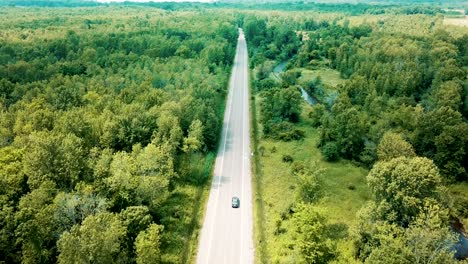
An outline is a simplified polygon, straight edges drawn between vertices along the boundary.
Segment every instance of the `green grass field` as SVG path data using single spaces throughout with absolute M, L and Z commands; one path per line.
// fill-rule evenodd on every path
M 302 75 L 299 79 L 299 83 L 304 82 L 309 82 L 320 76 L 320 77 L 325 85 L 327 85 L 331 87 L 335 87 L 340 84 L 343 84 L 346 80 L 340 77 L 340 73 L 336 70 L 335 70 L 328 68 L 320 68 L 322 69 L 313 70 L 305 69 L 301 69 Z
M 348 263 L 352 263 L 352 243 L 350 236 L 356 223 L 356 213 L 370 197 L 365 178 L 367 170 L 358 167 L 347 161 L 341 161 L 330 163 L 323 160 L 319 150 L 316 146 L 318 138 L 318 131 L 311 126 L 307 114 L 310 110 L 310 106 L 304 104 L 303 113 L 298 127 L 306 132 L 306 137 L 300 141 L 285 142 L 268 139 L 260 139 L 258 144 L 265 149 L 264 154 L 258 153 L 261 170 L 262 187 L 263 224 L 257 224 L 256 228 L 263 228 L 265 248 L 270 263 L 298 263 L 297 255 L 294 250 L 294 238 L 289 230 L 293 228 L 287 216 L 289 211 L 293 206 L 296 200 L 295 186 L 297 181 L 291 172 L 291 164 L 282 161 L 283 154 L 293 156 L 294 161 L 300 161 L 309 166 L 315 164 L 325 169 L 321 182 L 324 196 L 315 204 L 327 217 L 330 223 L 336 225 L 341 231 L 341 237 L 338 242 L 339 259 Z M 257 257 L 257 262 L 261 262 Z

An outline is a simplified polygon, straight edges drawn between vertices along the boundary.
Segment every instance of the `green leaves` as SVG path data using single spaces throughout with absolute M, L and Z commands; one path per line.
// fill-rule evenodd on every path
M 427 204 L 422 211 L 410 226 L 406 229 L 384 223 L 378 223 L 376 236 L 378 240 L 379 246 L 373 249 L 372 252 L 364 263 L 424 263 L 434 263 L 441 264 L 458 263 L 454 258 L 454 252 L 452 246 L 457 240 L 455 234 L 445 225 L 448 216 L 446 211 L 437 206 Z M 441 216 L 447 218 L 441 220 Z
M 169 183 L 176 175 L 174 165 L 174 157 L 171 151 L 172 147 L 168 142 L 163 145 L 157 146 L 151 144 L 140 150 L 137 146 L 132 153 L 120 152 L 114 154 L 110 167 L 110 177 L 105 179 L 105 185 L 112 198 L 112 206 L 119 209 L 122 209 L 130 205 L 139 204 L 143 203 L 148 205 L 154 210 L 167 197 Z
M 0 262 L 48 263 L 57 261 L 57 242 L 60 238 L 60 263 L 129 263 L 136 261 L 135 240 L 140 232 L 147 229 L 154 221 L 172 217 L 171 213 L 180 210 L 191 211 L 192 203 L 182 204 L 165 203 L 169 196 L 183 184 L 189 201 L 195 200 L 199 188 L 203 188 L 209 176 L 212 158 L 195 166 L 183 166 L 183 164 L 206 160 L 206 151 L 216 149 L 221 128 L 225 97 L 238 34 L 232 13 L 194 10 L 185 12 L 168 12 L 152 7 L 128 11 L 111 8 L 97 12 L 90 9 L 86 14 L 78 10 L 55 10 L 52 14 L 38 8 L 24 16 L 15 16 L 19 9 L 12 8 L 0 15 L 7 22 L 9 36 L 0 42 Z M 164 238 L 176 237 L 187 242 L 196 228 L 175 221 Z M 183 250 L 169 243 L 160 252 L 175 262 L 181 262 Z M 185 185 L 189 180 L 178 175 L 188 175 L 200 183 Z M 153 236 L 155 231 L 148 230 L 148 236 L 141 241 L 156 241 Z M 106 215 L 110 210 L 117 215 Z
M 287 88 L 276 88 L 270 89 L 262 93 L 261 108 L 261 114 L 260 119 L 263 124 L 263 129 L 265 134 L 270 135 L 268 134 L 274 135 L 284 131 L 280 129 L 274 129 L 274 125 L 280 125 L 282 121 L 294 122 L 298 122 L 300 113 L 302 110 L 302 97 L 297 87 L 292 86 Z
M 403 139 L 401 135 L 389 132 L 386 132 L 383 136 L 377 148 L 378 159 L 382 161 L 388 161 L 394 158 L 402 157 L 411 158 L 416 156 L 413 147 L 407 142 Z
M 123 242 L 126 231 L 117 215 L 105 212 L 90 216 L 86 218 L 81 226 L 77 225 L 72 228 L 70 232 L 64 232 L 58 242 L 58 249 L 60 253 L 58 257 L 58 262 L 63 264 L 70 263 L 123 263 L 125 260 L 121 251 L 121 243 Z
M 83 158 L 85 154 L 82 148 L 82 140 L 71 134 L 66 135 L 58 134 L 54 134 L 43 132 L 32 133 L 28 138 L 30 142 L 28 150 L 25 154 L 24 165 L 24 172 L 28 178 L 28 186 L 33 189 L 38 188 L 41 183 L 46 180 L 54 181 L 58 187 L 67 190 L 71 190 L 81 179 L 85 164 Z
M 184 138 L 184 140 L 182 150 L 187 153 L 197 151 L 201 149 L 203 142 L 203 129 L 204 129 L 203 125 L 200 120 L 197 119 L 192 122 L 189 128 L 188 134 L 186 138 Z
M 155 224 L 151 224 L 147 230 L 141 232 L 136 239 L 135 244 L 137 259 L 136 257 L 137 264 L 152 264 L 152 263 L 156 264 L 160 263 L 161 256 L 160 251 L 160 247 L 161 241 L 160 234 L 163 229 L 163 227 Z
M 386 204 L 386 206 L 381 207 L 383 215 L 395 214 L 393 221 L 389 219 L 388 220 L 401 226 L 407 226 L 419 213 L 425 202 L 429 200 L 438 200 L 437 188 L 441 183 L 441 178 L 437 168 L 431 160 L 419 157 L 411 158 L 400 157 L 388 161 L 378 162 L 369 173 L 367 177 L 368 184 L 374 196 L 375 201 L 377 205 Z
M 361 210 L 359 215 L 358 238 L 356 244 L 359 257 L 369 263 L 456 263 L 452 247 L 456 241 L 456 237 L 450 230 L 448 226 L 449 212 L 444 206 L 439 191 L 442 180 L 434 163 L 426 158 L 402 156 L 388 160 L 377 162 L 367 177 L 368 184 L 373 194 L 373 201 Z M 402 149 L 411 150 L 394 134 L 386 134 L 385 140 L 395 139 Z
M 293 219 L 296 228 L 295 231 L 297 235 L 297 247 L 301 254 L 301 257 L 305 263 L 327 263 L 335 257 L 336 242 L 332 241 L 328 228 L 326 218 L 318 211 L 311 206 L 310 205 L 300 204 L 297 209 L 296 213 L 294 214 Z

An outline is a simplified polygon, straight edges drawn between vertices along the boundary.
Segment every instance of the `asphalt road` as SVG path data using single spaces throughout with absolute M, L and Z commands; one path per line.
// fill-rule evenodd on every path
M 216 160 L 214 174 L 205 216 L 200 238 L 197 259 L 198 264 L 212 264 L 237 263 L 246 264 L 253 263 L 254 259 L 253 230 L 252 190 L 251 181 L 250 158 L 251 153 L 250 144 L 249 100 L 248 81 L 248 69 L 247 48 L 243 32 L 240 30 L 237 46 L 236 55 L 233 67 L 226 106 L 221 140 Z M 231 200 L 234 195 L 240 198 L 240 208 L 232 208 Z

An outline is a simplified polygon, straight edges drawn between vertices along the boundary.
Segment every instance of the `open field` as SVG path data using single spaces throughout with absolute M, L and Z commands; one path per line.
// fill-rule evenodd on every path
M 291 164 L 282 161 L 283 155 L 291 155 L 295 161 L 301 161 L 307 166 L 317 165 L 325 169 L 321 182 L 323 194 L 322 198 L 316 203 L 317 208 L 323 211 L 330 223 L 337 227 L 340 231 L 338 242 L 339 259 L 352 264 L 353 259 L 352 242 L 350 238 L 353 229 L 356 224 L 356 213 L 370 197 L 365 178 L 367 170 L 356 166 L 348 161 L 340 161 L 332 163 L 324 161 L 316 145 L 318 138 L 318 131 L 311 126 L 307 114 L 310 110 L 310 106 L 304 105 L 303 115 L 297 127 L 306 131 L 306 137 L 300 141 L 283 142 L 270 139 L 261 139 L 258 147 L 265 150 L 259 159 L 262 173 L 262 187 L 264 218 L 264 233 L 267 244 L 266 249 L 271 263 L 295 263 L 299 260 L 294 248 L 294 238 L 288 230 L 294 229 L 289 220 L 288 216 L 293 208 L 296 200 L 296 180 L 291 171 Z M 281 223 L 279 229 L 277 223 Z
M 302 72 L 302 76 L 300 77 L 299 82 L 303 81 L 308 82 L 309 82 L 320 76 L 321 79 L 323 83 L 329 86 L 334 87 L 345 82 L 345 79 L 344 79 L 340 77 L 340 73 L 336 70 L 335 70 L 328 68 L 321 68 L 323 69 L 312 70 L 304 69 L 300 72 Z
M 444 21 L 444 25 L 453 25 L 457 26 L 468 27 L 468 17 L 466 16 L 462 18 L 445 18 Z

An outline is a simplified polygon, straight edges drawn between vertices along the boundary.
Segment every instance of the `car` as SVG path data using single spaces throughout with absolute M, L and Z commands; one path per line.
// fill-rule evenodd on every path
M 240 199 L 238 197 L 234 196 L 233 198 L 232 196 L 232 208 L 239 208 L 240 204 Z

